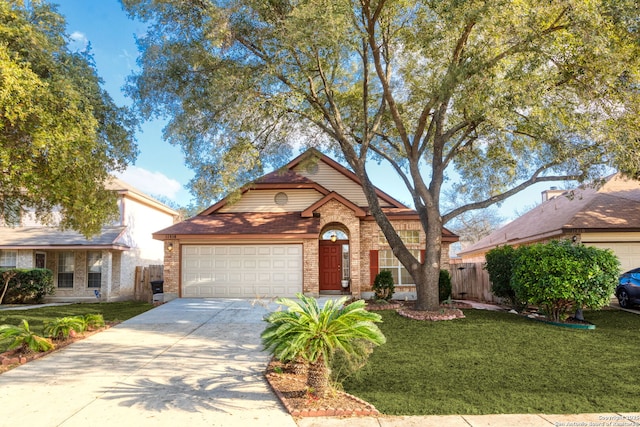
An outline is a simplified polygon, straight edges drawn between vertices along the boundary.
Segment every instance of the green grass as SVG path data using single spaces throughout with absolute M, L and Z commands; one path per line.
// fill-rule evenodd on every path
M 560 328 L 506 313 L 477 310 L 465 310 L 466 319 L 437 322 L 422 322 L 404 318 L 391 311 L 381 312 L 384 322 L 380 326 L 388 342 L 375 350 L 364 369 L 343 383 L 345 391 L 368 401 L 384 414 L 397 415 L 526 413 L 550 413 L 634 412 L 638 410 L 637 389 L 640 378 L 638 351 L 640 343 L 640 316 L 621 311 L 586 312 L 585 318 L 596 325 L 595 331 Z
M 149 303 L 130 301 L 123 302 L 101 303 L 88 303 L 52 306 L 23 310 L 0 310 L 0 325 L 5 324 L 19 325 L 22 319 L 26 319 L 33 331 L 42 336 L 45 322 L 64 317 L 89 314 L 102 314 L 106 322 L 123 321 L 129 319 L 154 307 Z M 11 340 L 0 340 L 0 353 L 6 351 Z

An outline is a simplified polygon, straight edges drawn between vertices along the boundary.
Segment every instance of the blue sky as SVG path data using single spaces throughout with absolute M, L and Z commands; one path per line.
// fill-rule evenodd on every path
M 59 6 L 58 10 L 67 20 L 67 34 L 72 38 L 73 48 L 83 49 L 90 42 L 99 75 L 104 81 L 104 86 L 118 105 L 128 105 L 132 102 L 125 97 L 121 89 L 125 83 L 127 76 L 137 69 L 136 59 L 138 54 L 134 36 L 144 34 L 145 26 L 128 18 L 118 0 L 53 0 Z M 155 121 L 142 124 L 142 129 L 137 135 L 140 153 L 134 165 L 130 166 L 121 178 L 145 192 L 155 195 L 161 195 L 181 205 L 187 205 L 191 200 L 191 196 L 184 187 L 194 174 L 184 165 L 184 157 L 178 147 L 172 146 L 162 139 L 163 122 Z M 541 199 L 540 192 L 555 184 L 544 183 L 533 186 L 508 200 L 500 208 L 500 215 L 506 219 L 513 219 L 516 211 L 522 213 L 523 208 L 539 203 Z M 411 200 L 408 192 L 400 180 L 391 169 L 377 166 L 372 168 L 372 180 L 375 185 L 404 203 L 410 204 Z

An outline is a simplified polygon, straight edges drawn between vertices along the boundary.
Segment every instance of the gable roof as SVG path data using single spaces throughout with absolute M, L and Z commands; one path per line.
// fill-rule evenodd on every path
M 586 187 L 566 191 L 560 195 L 545 202 L 460 252 L 459 256 L 483 252 L 500 245 L 529 243 L 569 233 L 576 233 L 586 231 L 640 231 L 640 182 L 624 178 L 618 173 L 607 178 L 605 183 L 598 189 Z
M 139 202 L 175 217 L 179 215 L 177 211 L 173 209 L 126 182 L 112 175 L 105 185 L 106 189 L 114 191 L 122 196 L 126 196 Z

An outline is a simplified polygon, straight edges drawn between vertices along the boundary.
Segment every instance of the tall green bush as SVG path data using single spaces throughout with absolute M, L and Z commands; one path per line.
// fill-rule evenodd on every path
M 393 296 L 395 289 L 393 277 L 391 271 L 387 270 L 381 270 L 376 276 L 374 280 L 373 288 L 376 299 L 381 300 L 389 301 Z
M 569 310 L 585 308 L 598 309 L 608 304 L 616 286 L 619 273 L 619 262 L 612 251 L 572 244 L 568 241 L 554 241 L 547 244 L 537 244 L 517 248 L 517 255 L 513 268 L 511 282 L 518 298 L 540 307 L 555 321 L 561 321 L 565 319 Z
M 9 282 L 6 294 L 2 302 L 9 304 L 30 304 L 42 302 L 45 296 L 53 294 L 55 290 L 53 282 L 53 274 L 51 270 L 35 268 L 37 269 L 4 269 L 0 270 L 0 275 L 5 272 L 9 271 L 15 273 Z
M 450 298 L 452 291 L 451 277 L 448 270 L 440 270 L 439 281 L 439 302 L 441 303 L 446 300 Z
M 486 261 L 485 268 L 488 272 L 491 284 L 491 291 L 494 295 L 507 301 L 514 309 L 521 310 L 527 304 L 518 298 L 514 289 L 511 283 L 512 271 L 517 255 L 516 250 L 511 246 L 500 246 L 489 251 L 485 256 Z

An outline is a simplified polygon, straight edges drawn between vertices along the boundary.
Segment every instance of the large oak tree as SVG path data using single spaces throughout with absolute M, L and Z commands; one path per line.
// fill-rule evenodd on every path
M 131 15 L 148 23 L 148 33 L 139 40 L 142 71 L 131 78 L 129 89 L 142 117 L 165 115 L 170 120 L 164 134 L 169 141 L 182 147 L 196 176 L 189 186 L 200 199 L 215 197 L 262 173 L 266 165 L 277 165 L 291 148 L 314 144 L 338 152 L 362 181 L 372 213 L 401 263 L 408 269 L 417 285 L 418 309 L 437 309 L 442 226 L 462 213 L 495 204 L 537 182 L 561 180 L 587 181 L 600 176 L 612 165 L 634 176 L 639 171 L 639 15 L 634 0 L 433 0 L 121 0 Z M 379 207 L 366 167 L 371 161 L 388 162 L 402 178 L 412 197 L 427 237 L 426 258 L 422 264 L 408 251 Z M 463 203 L 444 212 L 441 201 L 443 186 L 448 179 Z
M 88 236 L 98 233 L 103 224 L 117 216 L 116 194 L 104 188 L 111 172 L 122 169 L 136 157 L 137 150 L 133 135 L 136 121 L 126 108 L 116 106 L 101 84 L 89 52 L 74 52 L 69 49 L 64 20 L 52 6 L 40 0 L 7 0 L 0 2 L 0 208 L 5 224 L 12 224 L 17 220 L 16 209 L 31 209 L 41 221 L 58 225 L 64 229 L 74 229 Z M 59 216 L 50 214 L 59 211 Z

